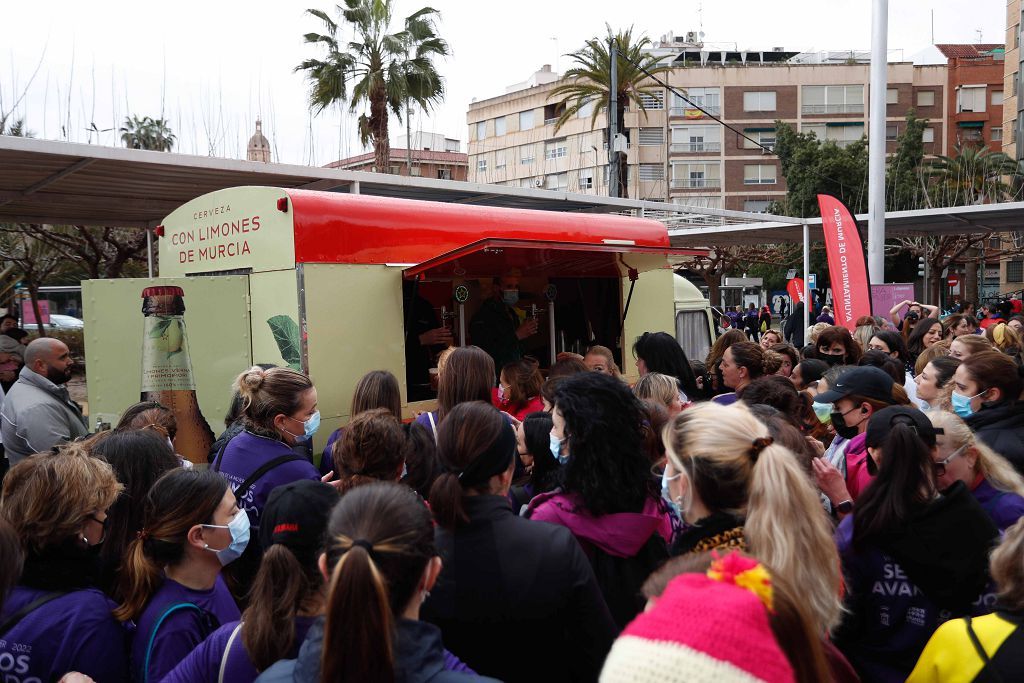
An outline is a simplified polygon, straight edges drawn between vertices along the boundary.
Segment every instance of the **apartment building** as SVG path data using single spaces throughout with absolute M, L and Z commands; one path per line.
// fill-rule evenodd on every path
M 1004 92 L 1003 121 L 1003 130 L 1009 134 L 1004 134 L 1002 151 L 1013 159 L 1023 158 L 1018 154 L 1016 142 L 1017 138 L 1022 132 L 1021 126 L 1024 125 L 1024 119 L 1020 115 L 1024 109 L 1024 93 L 1020 89 L 1021 60 L 1020 41 L 1022 23 L 1021 0 L 1007 0 L 1007 28 L 1005 48 L 1003 94 Z
M 461 151 L 460 140 L 439 134 L 418 132 L 411 135 L 411 168 L 408 162 L 410 141 L 405 135 L 399 137 L 395 146 L 390 148 L 389 165 L 385 172 L 395 175 L 411 175 L 415 177 L 463 181 L 467 180 L 468 156 Z M 375 159 L 372 151 L 330 163 L 326 167 L 350 170 L 375 171 Z
M 686 100 L 662 87 L 644 98 L 644 111 L 634 108 L 626 112 L 623 129 L 629 171 L 627 184 L 629 196 L 703 207 L 764 211 L 770 202 L 785 196 L 786 188 L 777 159 L 758 145 L 773 146 L 776 119 L 844 146 L 867 132 L 870 69 L 866 52 L 795 53 L 778 48 L 768 51 L 714 50 L 698 43 L 681 43 L 670 35 L 654 45 L 654 52 L 676 68 L 664 77 L 670 86 L 686 95 Z M 582 111 L 556 132 L 553 124 L 566 105 L 550 95 L 560 80 L 546 67 L 500 96 L 472 102 L 466 115 L 469 126 L 469 179 L 474 182 L 606 194 L 607 149 L 605 141 L 606 118 L 604 112 Z M 926 154 L 949 153 L 948 114 L 950 107 L 946 65 L 888 64 L 886 137 L 892 150 L 906 113 L 911 108 L 930 121 L 925 133 Z M 735 130 L 728 129 L 711 117 L 721 118 Z
M 936 48 L 947 58 L 948 87 L 951 94 L 947 114 L 950 124 L 947 129 L 949 147 L 970 145 L 987 147 L 994 152 L 1001 152 L 1003 147 L 1004 55 L 1004 44 L 936 44 Z

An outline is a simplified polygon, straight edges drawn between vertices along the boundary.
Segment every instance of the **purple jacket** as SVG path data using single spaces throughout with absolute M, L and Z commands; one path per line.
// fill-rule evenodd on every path
M 66 673 L 76 671 L 87 675 L 97 681 L 128 681 L 128 630 L 110 614 L 116 605 L 97 589 L 84 589 L 71 592 L 39 607 L 25 616 L 10 630 L 0 638 L 0 680 L 12 683 L 24 683 L 40 681 L 56 681 Z M 1 621 L 50 591 L 17 586 L 3 605 Z
M 294 455 L 293 450 L 286 444 L 278 440 L 256 435 L 247 431 L 243 431 L 229 442 L 220 461 L 214 465 L 234 489 L 239 486 L 260 466 L 283 455 Z M 254 528 L 258 530 L 261 513 L 271 491 L 278 486 L 304 479 L 320 481 L 320 474 L 308 460 L 295 460 L 277 466 L 267 472 L 245 492 L 235 491 L 239 497 L 239 506 L 244 507 Z
M 525 516 L 536 521 L 550 522 L 567 527 L 586 549 L 588 545 L 593 545 L 612 556 L 621 557 L 633 557 L 645 545 L 653 533 L 658 532 L 668 544 L 672 542 L 673 526 L 668 512 L 654 499 L 648 499 L 640 513 L 615 513 L 594 517 L 582 506 L 582 502 L 576 494 L 557 492 L 537 495 L 531 502 Z
M 1018 521 L 1024 514 L 1024 498 L 1016 493 L 999 491 L 987 480 L 982 479 L 972 490 L 973 495 L 982 508 L 991 518 L 1001 533 Z
M 163 679 L 161 683 L 201 683 L 217 681 L 227 646 L 233 632 L 240 622 L 232 621 L 221 626 L 195 649 Z M 243 644 L 241 630 L 232 643 L 225 666 L 224 680 L 233 683 L 252 683 L 259 675 Z M 295 636 L 291 650 L 283 659 L 295 659 L 309 629 L 316 620 L 316 617 L 297 617 L 295 621 Z
M 206 590 L 192 590 L 170 579 L 165 579 L 162 585 L 150 599 L 139 618 L 132 644 L 132 671 L 134 680 L 155 683 L 159 681 L 222 624 L 239 620 L 240 613 L 222 577 L 218 576 L 213 588 Z M 158 622 L 172 606 L 188 602 L 200 608 L 203 613 L 191 608 L 178 609 L 165 617 L 157 630 Z M 146 664 L 147 653 L 149 658 L 148 668 Z
M 322 476 L 334 471 L 333 455 L 332 451 L 336 442 L 340 441 L 344 433 L 344 428 L 339 428 L 330 434 L 321 458 L 319 470 Z

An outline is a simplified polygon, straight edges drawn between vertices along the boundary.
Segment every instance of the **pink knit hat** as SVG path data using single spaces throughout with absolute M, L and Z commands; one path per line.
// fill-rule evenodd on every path
M 761 566 L 736 554 L 716 562 L 709 574 L 683 574 L 673 579 L 652 609 L 639 615 L 626 628 L 611 648 L 600 678 L 601 683 L 718 683 L 747 682 L 792 683 L 795 679 L 792 667 L 776 641 L 769 624 L 767 607 L 771 606 L 770 578 Z

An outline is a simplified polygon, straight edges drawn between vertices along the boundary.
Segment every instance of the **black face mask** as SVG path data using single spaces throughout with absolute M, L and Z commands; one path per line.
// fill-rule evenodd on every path
M 831 423 L 837 435 L 845 439 L 851 439 L 858 435 L 858 427 L 859 423 L 851 426 L 847 424 L 843 413 L 835 411 L 831 412 Z
M 841 365 L 845 363 L 845 354 L 835 354 L 819 353 L 818 355 L 820 360 L 821 360 L 830 366 Z

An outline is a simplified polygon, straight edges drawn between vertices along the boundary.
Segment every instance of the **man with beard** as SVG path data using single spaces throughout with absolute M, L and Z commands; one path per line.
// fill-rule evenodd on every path
M 25 365 L 20 372 L 18 380 L 7 394 L 0 412 L 0 432 L 7 456 L 12 466 L 29 455 L 48 451 L 57 444 L 87 435 L 88 426 L 79 406 L 71 400 L 65 384 L 71 377 L 72 359 L 67 345 L 53 338 L 40 338 L 31 342 L 25 349 Z

